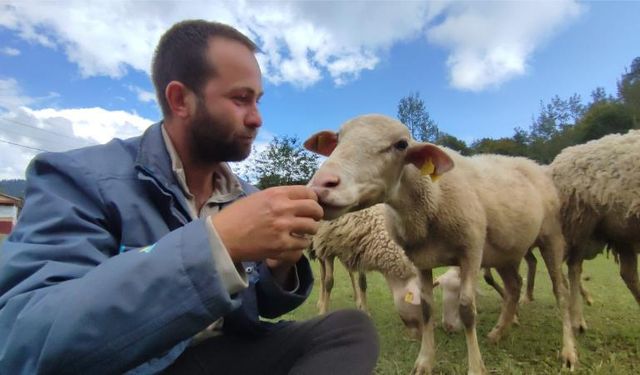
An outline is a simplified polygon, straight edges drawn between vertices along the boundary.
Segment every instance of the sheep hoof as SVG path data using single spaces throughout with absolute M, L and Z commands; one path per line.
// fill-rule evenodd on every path
M 594 302 L 593 298 L 589 296 L 585 298 L 585 302 L 588 306 L 592 306 Z
M 526 295 L 521 298 L 520 304 L 524 305 L 529 303 L 535 300 L 531 297 Z
M 411 373 L 411 375 L 431 375 L 431 371 L 428 370 L 423 368 L 414 368 Z
M 495 328 L 487 335 L 488 340 L 493 344 L 496 344 L 501 340 L 502 336 L 502 335 L 499 329 Z
M 575 350 L 576 349 L 563 349 L 562 351 L 562 355 L 563 367 L 567 369 L 572 372 L 573 372 L 577 363 L 577 354 Z
M 584 319 L 580 319 L 579 322 L 576 323 L 575 321 L 572 325 L 572 327 L 573 331 L 577 334 L 584 334 L 587 330 L 587 324 L 585 320 Z
M 418 357 L 411 372 L 411 375 L 431 375 L 432 371 L 431 370 L 431 366 L 426 359 L 427 358 L 422 358 Z

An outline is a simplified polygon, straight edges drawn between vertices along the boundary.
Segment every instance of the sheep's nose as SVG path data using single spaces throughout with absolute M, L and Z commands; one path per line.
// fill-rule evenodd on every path
M 316 187 L 329 188 L 334 188 L 340 185 L 340 177 L 332 173 L 322 172 L 313 177 L 312 186 Z

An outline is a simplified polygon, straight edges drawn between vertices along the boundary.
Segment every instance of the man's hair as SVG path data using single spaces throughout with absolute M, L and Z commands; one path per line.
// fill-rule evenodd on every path
M 258 46 L 246 36 L 231 26 L 221 23 L 202 20 L 187 20 L 175 24 L 162 36 L 155 50 L 152 63 L 152 78 L 159 104 L 165 117 L 170 116 L 171 111 L 165 96 L 165 90 L 170 81 L 179 81 L 199 95 L 206 80 L 216 74 L 214 63 L 207 59 L 207 52 L 210 39 L 214 37 L 221 37 L 237 41 L 243 44 L 253 52 L 257 52 Z

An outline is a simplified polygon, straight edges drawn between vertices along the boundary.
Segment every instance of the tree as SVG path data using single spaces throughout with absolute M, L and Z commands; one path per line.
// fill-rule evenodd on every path
M 429 114 L 426 109 L 424 102 L 420 97 L 418 92 L 414 93 L 410 93 L 410 95 L 401 99 L 398 105 L 398 119 L 409 128 L 412 138 L 419 141 L 434 142 L 438 136 L 438 127 L 434 120 L 431 119 Z
M 577 93 L 565 100 L 561 98 L 557 95 L 552 98 L 550 103 L 545 104 L 541 101 L 540 106 L 541 108 L 539 116 L 533 121 L 530 131 L 531 141 L 547 141 L 555 136 L 565 128 L 573 125 L 583 116 L 586 110 L 585 106 L 581 103 L 581 98 Z
M 439 132 L 438 137 L 435 142 L 440 145 L 444 146 L 459 152 L 461 154 L 467 156 L 472 154 L 471 150 L 464 141 L 454 136 L 444 132 Z
M 583 119 L 576 127 L 576 135 L 580 143 L 599 138 L 605 135 L 613 133 L 625 133 L 635 126 L 633 113 L 628 106 L 618 102 L 602 102 L 592 106 L 586 114 Z
M 483 138 L 472 143 L 472 148 L 475 153 L 485 153 L 506 155 L 513 156 L 521 156 L 524 152 L 523 146 L 519 144 L 512 138 L 505 138 L 507 137 L 498 139 Z
M 261 152 L 256 156 L 254 165 L 249 168 L 258 187 L 262 189 L 274 186 L 306 184 L 318 168 L 318 164 L 319 156 L 307 151 L 303 148 L 299 139 L 295 136 L 285 136 L 281 137 L 277 136 L 273 138 L 266 149 Z
M 630 70 L 624 73 L 621 79 L 618 83 L 618 93 L 621 101 L 628 107 L 632 114 L 635 126 L 640 125 L 640 57 L 636 57 L 632 62 Z
M 598 87 L 592 91 L 591 94 L 592 101 L 591 105 L 592 105 L 607 101 L 612 101 L 615 99 L 609 95 L 607 95 L 605 89 L 602 87 Z

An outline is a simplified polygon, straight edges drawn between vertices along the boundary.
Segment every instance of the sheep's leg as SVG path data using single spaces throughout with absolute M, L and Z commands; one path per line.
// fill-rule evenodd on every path
M 629 289 L 639 305 L 640 305 L 640 285 L 637 268 L 637 256 L 631 247 L 621 248 L 619 253 L 620 267 L 620 274 Z
M 491 268 L 487 267 L 486 266 L 483 270 L 483 277 L 485 281 L 488 285 L 492 286 L 500 296 L 503 300 L 505 298 L 505 294 L 503 289 L 495 280 L 491 271 Z
M 583 308 L 582 295 L 580 291 L 582 283 L 581 282 L 582 266 L 583 260 L 579 258 L 577 259 L 570 259 L 568 262 L 568 270 L 570 286 L 570 311 L 572 328 L 577 332 L 584 333 L 587 329 L 587 325 L 583 313 Z
M 563 339 L 563 344 L 561 354 L 563 365 L 573 370 L 578 360 L 576 348 L 575 339 L 571 325 L 571 318 L 569 308 L 569 294 L 567 289 L 566 280 L 562 272 L 562 263 L 564 252 L 564 240 L 561 233 L 556 232 L 543 238 L 543 246 L 540 246 L 540 251 L 547 268 L 551 280 L 556 301 L 562 317 Z M 550 227 L 555 228 L 560 228 L 560 223 L 556 222 Z
M 366 280 L 366 274 L 363 272 L 359 272 L 359 276 L 356 282 L 355 276 L 355 272 L 349 271 L 349 275 L 351 282 L 353 290 L 355 303 L 357 308 L 363 311 L 368 313 L 367 303 L 366 298 L 366 287 L 367 289 Z
M 520 296 L 522 284 L 522 279 L 519 274 L 517 266 L 508 266 L 506 267 L 496 268 L 503 280 L 505 288 L 505 297 L 503 300 L 501 312 L 499 319 L 496 325 L 488 335 L 489 340 L 494 343 L 498 342 L 503 336 L 514 321 L 516 313 L 518 301 Z
M 421 305 L 423 318 L 422 334 L 421 339 L 421 345 L 420 350 L 412 371 L 412 375 L 421 375 L 430 374 L 435 361 L 435 351 L 434 328 L 433 309 L 434 305 L 433 300 L 433 274 L 431 269 L 426 270 L 420 270 L 419 274 L 420 282 Z
M 328 311 L 330 296 L 333 287 L 334 281 L 334 257 L 327 257 L 323 262 L 324 276 L 321 281 L 323 286 L 323 290 L 320 297 L 318 304 L 319 313 L 324 314 Z M 322 275 L 322 269 L 321 272 Z
M 323 302 L 325 299 L 325 286 L 326 272 L 326 268 L 325 259 L 319 257 L 318 259 L 320 267 L 320 288 L 318 298 L 318 300 L 316 304 L 317 309 L 319 310 L 319 314 L 323 314 L 322 310 L 321 312 L 321 307 L 322 307 L 324 303 Z
M 482 358 L 479 347 L 476 329 L 476 316 L 477 316 L 475 299 L 476 295 L 478 274 L 480 270 L 480 259 L 473 261 L 466 259 L 462 259 L 460 266 L 460 303 L 459 310 L 461 320 L 465 328 L 465 332 L 468 355 L 469 374 L 485 374 L 486 370 Z
M 593 303 L 594 302 L 592 297 L 590 293 L 586 288 L 584 285 L 581 278 L 580 283 L 580 292 L 582 296 L 583 299 L 587 305 L 591 306 Z
M 366 273 L 361 271 L 360 273 L 359 271 L 358 284 L 358 288 L 360 295 L 360 300 L 358 308 L 368 313 L 367 295 L 366 294 L 367 288 L 367 284 Z
M 536 271 L 537 267 L 537 258 L 533 255 L 532 249 L 527 252 L 524 258 L 526 262 L 527 266 L 527 278 L 526 293 L 522 301 L 524 303 L 530 302 L 534 300 L 533 292 L 534 288 Z

